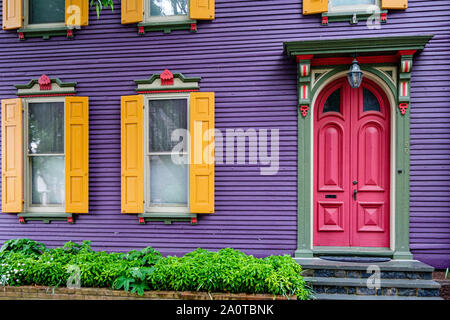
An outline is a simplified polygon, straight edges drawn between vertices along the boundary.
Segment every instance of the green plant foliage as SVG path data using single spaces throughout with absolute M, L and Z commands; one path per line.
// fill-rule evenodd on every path
M 113 12 L 114 8 L 114 5 L 113 0 L 92 0 L 90 1 L 90 5 L 91 7 L 95 6 L 97 15 L 97 18 L 99 18 L 100 14 L 104 7 L 106 8 L 110 7 Z
M 5 253 L 13 252 L 17 253 L 21 253 L 32 256 L 39 255 L 43 253 L 46 249 L 45 244 L 41 243 L 28 239 L 24 238 L 22 239 L 13 239 L 6 241 L 0 249 L 0 257 Z
M 271 256 L 261 259 L 230 248 L 223 249 L 216 252 L 198 249 L 181 257 L 172 256 L 162 257 L 160 252 L 148 247 L 139 251 L 133 250 L 126 253 L 110 253 L 91 250 L 90 240 L 79 244 L 69 241 L 61 248 L 46 249 L 43 244 L 27 239 L 7 240 L 0 250 L 0 285 L 25 285 L 66 286 L 71 276 L 71 271 L 77 270 L 81 287 L 104 287 L 120 289 L 141 295 L 147 290 L 199 291 L 241 293 L 266 293 L 275 295 L 296 296 L 300 299 L 309 299 L 310 292 L 302 276 L 300 276 L 301 268 L 290 256 Z

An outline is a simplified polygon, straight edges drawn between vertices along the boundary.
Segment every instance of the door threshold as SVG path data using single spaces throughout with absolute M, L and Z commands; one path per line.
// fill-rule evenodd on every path
M 322 255 L 351 256 L 372 256 L 389 257 L 393 257 L 394 251 L 389 248 L 367 247 L 341 247 L 317 246 L 313 248 L 313 255 L 318 256 Z

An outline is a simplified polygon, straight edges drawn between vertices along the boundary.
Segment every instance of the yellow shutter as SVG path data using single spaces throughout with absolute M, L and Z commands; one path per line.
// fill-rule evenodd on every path
M 328 10 L 328 0 L 303 0 L 303 13 L 304 15 L 320 13 L 327 12 Z
M 401 9 L 403 10 L 408 8 L 408 0 L 382 0 L 382 9 Z
M 88 174 L 89 170 L 89 110 L 88 97 L 66 97 L 65 100 L 65 184 L 65 210 L 69 213 L 88 213 L 89 208 L 88 203 L 89 195 L 88 186 L 89 178 Z
M 4 30 L 18 29 L 22 27 L 22 0 L 3 0 L 3 24 L 2 26 Z
M 122 24 L 126 24 L 142 22 L 143 18 L 143 0 L 121 0 L 121 22 Z
M 22 156 L 23 149 L 22 134 L 22 99 L 6 99 L 2 100 L 1 107 L 2 151 L 2 212 L 15 213 L 22 212 L 23 196 L 23 171 L 22 165 L 23 161 Z
M 215 17 L 215 0 L 190 0 L 190 17 L 191 19 L 202 20 L 213 20 Z
M 191 143 L 190 150 L 191 154 L 190 169 L 190 211 L 193 213 L 214 213 L 214 119 L 214 92 L 192 92 L 190 96 L 190 121 Z
M 122 96 L 121 99 L 121 201 L 122 213 L 143 213 L 143 135 L 143 95 L 135 95 L 133 96 Z
M 89 23 L 89 0 L 65 0 L 65 24 L 68 26 L 87 26 Z

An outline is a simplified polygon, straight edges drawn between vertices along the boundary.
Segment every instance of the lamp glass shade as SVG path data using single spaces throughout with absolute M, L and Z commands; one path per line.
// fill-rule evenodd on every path
M 353 60 L 353 61 L 349 71 L 347 74 L 349 85 L 350 83 L 351 88 L 359 88 L 361 84 L 363 77 L 363 73 L 360 68 L 357 59 Z

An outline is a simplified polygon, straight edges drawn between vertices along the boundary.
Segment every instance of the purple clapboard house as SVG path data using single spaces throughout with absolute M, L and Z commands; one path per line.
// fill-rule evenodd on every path
M 393 281 L 414 277 L 427 281 L 431 268 L 444 269 L 450 266 L 450 59 L 450 5 L 449 1 L 395 0 L 215 0 L 114 0 L 114 10 L 104 9 L 98 17 L 86 0 L 3 0 L 0 5 L 3 29 L 0 33 L 0 71 L 2 179 L 1 186 L 0 243 L 13 238 L 30 238 L 55 247 L 69 241 L 91 240 L 95 250 L 124 251 L 151 246 L 167 255 L 182 255 L 199 247 L 210 250 L 230 247 L 258 256 L 290 254 L 316 278 L 339 267 L 347 271 L 364 270 L 353 259 L 380 264 L 382 271 L 400 272 Z M 414 295 L 433 295 L 426 286 L 417 288 Z

